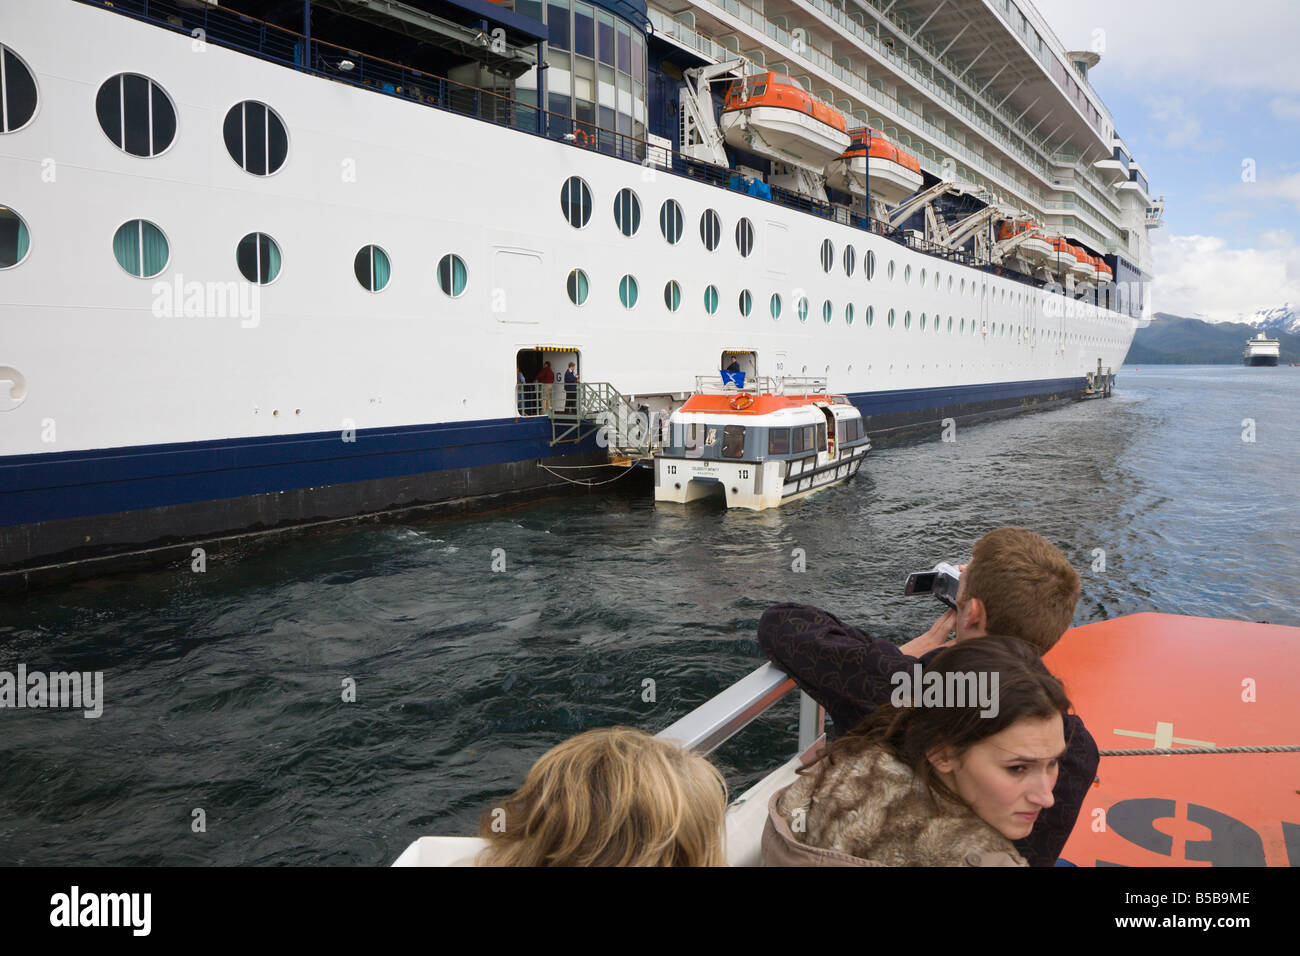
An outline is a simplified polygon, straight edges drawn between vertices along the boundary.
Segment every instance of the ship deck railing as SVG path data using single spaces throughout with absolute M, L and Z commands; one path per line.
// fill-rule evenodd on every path
M 699 706 L 657 734 L 659 738 L 677 742 L 689 749 L 706 755 L 712 752 L 798 688 L 793 678 L 770 662 L 766 663 Z M 797 754 L 806 752 L 824 735 L 825 709 L 804 692 L 800 691 L 800 707 Z
M 726 189 L 743 192 L 745 182 L 740 174 L 634 137 L 542 109 L 530 104 L 318 39 L 242 14 L 227 6 L 196 5 L 175 0 L 75 0 L 190 36 L 202 29 L 203 41 L 337 82 L 358 87 L 561 142 Z M 842 204 L 815 199 L 772 185 L 770 200 L 751 195 L 756 202 L 769 202 L 878 235 L 925 254 L 1040 289 L 1051 285 L 963 250 L 933 243 Z M 340 69 L 346 60 L 352 68 Z
M 802 376 L 745 376 L 744 385 L 739 387 L 732 383 L 723 379 L 721 375 L 696 375 L 695 380 L 695 394 L 733 394 L 743 392 L 752 394 L 826 396 L 828 388 L 826 377 Z

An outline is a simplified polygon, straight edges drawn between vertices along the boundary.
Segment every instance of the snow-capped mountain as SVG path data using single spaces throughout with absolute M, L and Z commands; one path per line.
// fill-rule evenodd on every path
M 1300 333 L 1300 306 L 1293 306 L 1289 302 L 1279 307 L 1257 311 L 1254 316 L 1244 320 L 1245 323 L 1267 332 L 1276 332 Z

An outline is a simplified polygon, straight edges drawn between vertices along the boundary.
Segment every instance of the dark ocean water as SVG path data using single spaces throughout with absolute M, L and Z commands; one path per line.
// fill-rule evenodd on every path
M 387 864 L 421 834 L 470 834 L 481 811 L 515 788 L 540 753 L 582 729 L 621 722 L 657 731 L 763 662 L 754 631 L 763 608 L 784 599 L 813 603 L 899 643 L 922 632 L 937 616 L 937 603 L 900 596 L 904 575 L 944 559 L 964 560 L 977 537 L 1005 523 L 1031 527 L 1059 545 L 1083 576 L 1077 624 L 1145 610 L 1299 625 L 1300 368 L 1125 367 L 1113 398 L 958 430 L 956 443 L 928 440 L 874 451 L 857 479 L 771 513 L 728 512 L 712 505 L 656 507 L 646 489 L 567 497 L 472 517 L 335 528 L 215 557 L 202 575 L 184 565 L 43 592 L 0 604 L 0 669 L 104 671 L 104 712 L 96 721 L 68 711 L 0 709 L 0 864 Z M 714 755 L 735 791 L 793 753 L 797 710 L 793 696 Z M 645 679 L 655 680 L 656 702 L 641 700 Z M 193 833 L 194 810 L 203 809 L 207 832 Z M 341 700 L 347 678 L 356 682 L 356 701 Z M 490 571 L 497 548 L 504 550 L 506 570 Z M 1244 419 L 1254 420 L 1255 442 L 1243 442 Z M 806 571 L 792 571 L 795 549 L 803 549 Z M 1099 547 L 1105 554 L 1105 573 L 1092 571 Z

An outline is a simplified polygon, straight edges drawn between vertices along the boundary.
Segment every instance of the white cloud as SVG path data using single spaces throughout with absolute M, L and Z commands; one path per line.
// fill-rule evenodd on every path
M 1196 235 L 1161 235 L 1159 231 L 1153 238 L 1155 277 L 1152 288 L 1152 310 L 1182 316 L 1195 317 L 1217 322 L 1244 319 L 1261 310 L 1300 300 L 1300 248 L 1293 234 L 1284 230 L 1272 230 L 1259 235 L 1257 248 L 1231 249 L 1222 238 Z
M 1171 149 L 1190 149 L 1209 152 L 1216 151 L 1226 144 L 1221 137 L 1207 137 L 1203 132 L 1200 120 L 1188 110 L 1181 96 L 1148 96 L 1146 101 L 1149 117 L 1156 127 L 1151 133 L 1160 133 L 1155 138 L 1157 143 Z
M 1300 36 L 1300 5 L 1291 0 L 1251 0 L 1234 8 L 1208 0 L 1091 0 L 1086 4 L 1071 0 L 1034 0 L 1034 4 L 1067 49 L 1091 49 L 1098 29 L 1105 46 L 1097 69 L 1145 83 L 1158 78 L 1175 78 L 1196 89 L 1219 88 L 1243 91 L 1300 92 L 1300 71 L 1293 69 L 1295 37 Z
M 1249 189 L 1242 189 L 1243 195 L 1248 195 L 1253 198 L 1269 200 L 1278 200 L 1293 203 L 1300 212 L 1300 172 L 1276 178 L 1261 178 L 1250 184 L 1242 184 L 1246 186 L 1254 187 L 1253 191 Z
M 1275 97 L 1269 104 L 1270 109 L 1274 116 L 1283 120 L 1300 120 L 1300 99 L 1289 99 L 1282 97 Z

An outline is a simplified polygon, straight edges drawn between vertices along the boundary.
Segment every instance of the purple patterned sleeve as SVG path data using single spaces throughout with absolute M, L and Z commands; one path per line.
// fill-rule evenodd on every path
M 877 707 L 888 702 L 893 689 L 890 679 L 894 672 L 910 667 L 918 662 L 889 641 L 872 637 L 823 610 L 800 604 L 779 604 L 768 609 L 759 621 L 759 642 L 769 659 L 788 672 L 803 690 L 824 706 L 833 719 L 838 734 L 848 732 Z

